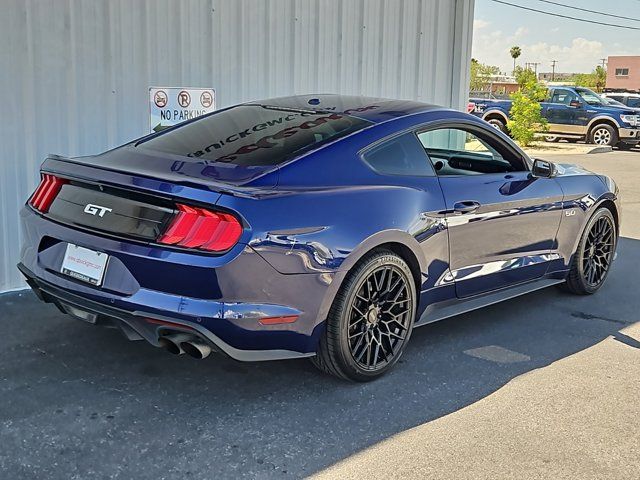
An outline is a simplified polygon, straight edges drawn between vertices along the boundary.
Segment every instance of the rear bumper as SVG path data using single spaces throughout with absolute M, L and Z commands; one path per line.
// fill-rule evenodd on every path
M 145 340 L 156 347 L 160 347 L 159 339 L 165 331 L 183 331 L 189 333 L 196 333 L 207 340 L 217 352 L 222 353 L 236 360 L 243 361 L 259 361 L 309 357 L 314 353 L 304 353 L 287 350 L 241 350 L 227 343 L 206 328 L 196 322 L 168 317 L 156 314 L 151 315 L 138 311 L 132 312 L 104 305 L 60 288 L 38 278 L 23 265 L 19 263 L 18 268 L 25 277 L 28 284 L 41 301 L 55 304 L 62 312 L 95 324 L 119 328 L 129 340 Z
M 144 339 L 157 347 L 162 326 L 159 322 L 170 322 L 177 329 L 196 331 L 220 351 L 237 360 L 252 361 L 306 357 L 314 354 L 323 328 L 321 312 L 334 277 L 333 273 L 282 275 L 247 245 L 239 245 L 223 256 L 192 255 L 98 236 L 47 220 L 26 207 L 21 213 L 24 244 L 22 249 L 20 269 L 35 292 L 45 300 L 56 304 L 66 313 L 71 313 L 69 306 L 94 314 L 100 323 L 116 323 L 132 339 Z M 59 273 L 67 242 L 108 253 L 110 258 L 103 285 L 99 288 L 73 279 Z M 294 323 L 261 324 L 261 318 L 298 316 Z

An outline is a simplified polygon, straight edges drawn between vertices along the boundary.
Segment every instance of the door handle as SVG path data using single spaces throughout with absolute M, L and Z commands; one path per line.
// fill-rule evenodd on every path
M 475 211 L 481 206 L 479 202 L 473 201 L 463 201 L 459 202 L 455 202 L 453 206 L 454 210 L 454 214 L 462 215 L 463 214 L 473 213 Z

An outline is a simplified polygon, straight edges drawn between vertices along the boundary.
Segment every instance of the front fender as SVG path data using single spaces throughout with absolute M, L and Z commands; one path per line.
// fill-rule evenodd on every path
M 588 221 L 596 210 L 606 202 L 614 202 L 619 221 L 620 208 L 618 196 L 597 175 L 572 175 L 568 177 L 559 177 L 565 196 L 563 203 L 563 214 L 557 238 L 560 252 L 565 260 L 565 267 L 569 268 L 571 260 L 577 249 L 581 236 Z

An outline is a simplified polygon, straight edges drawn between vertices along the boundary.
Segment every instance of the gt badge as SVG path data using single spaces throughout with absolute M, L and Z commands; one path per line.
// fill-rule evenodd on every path
M 92 204 L 87 204 L 84 209 L 84 213 L 86 213 L 92 215 L 98 215 L 99 217 L 103 217 L 107 212 L 111 212 L 113 210 L 110 208 Z

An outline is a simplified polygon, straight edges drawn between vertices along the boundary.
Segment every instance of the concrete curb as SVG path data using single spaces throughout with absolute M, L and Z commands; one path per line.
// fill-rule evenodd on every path
M 587 154 L 596 154 L 612 152 L 613 150 L 612 146 L 599 146 L 594 148 L 587 152 Z

